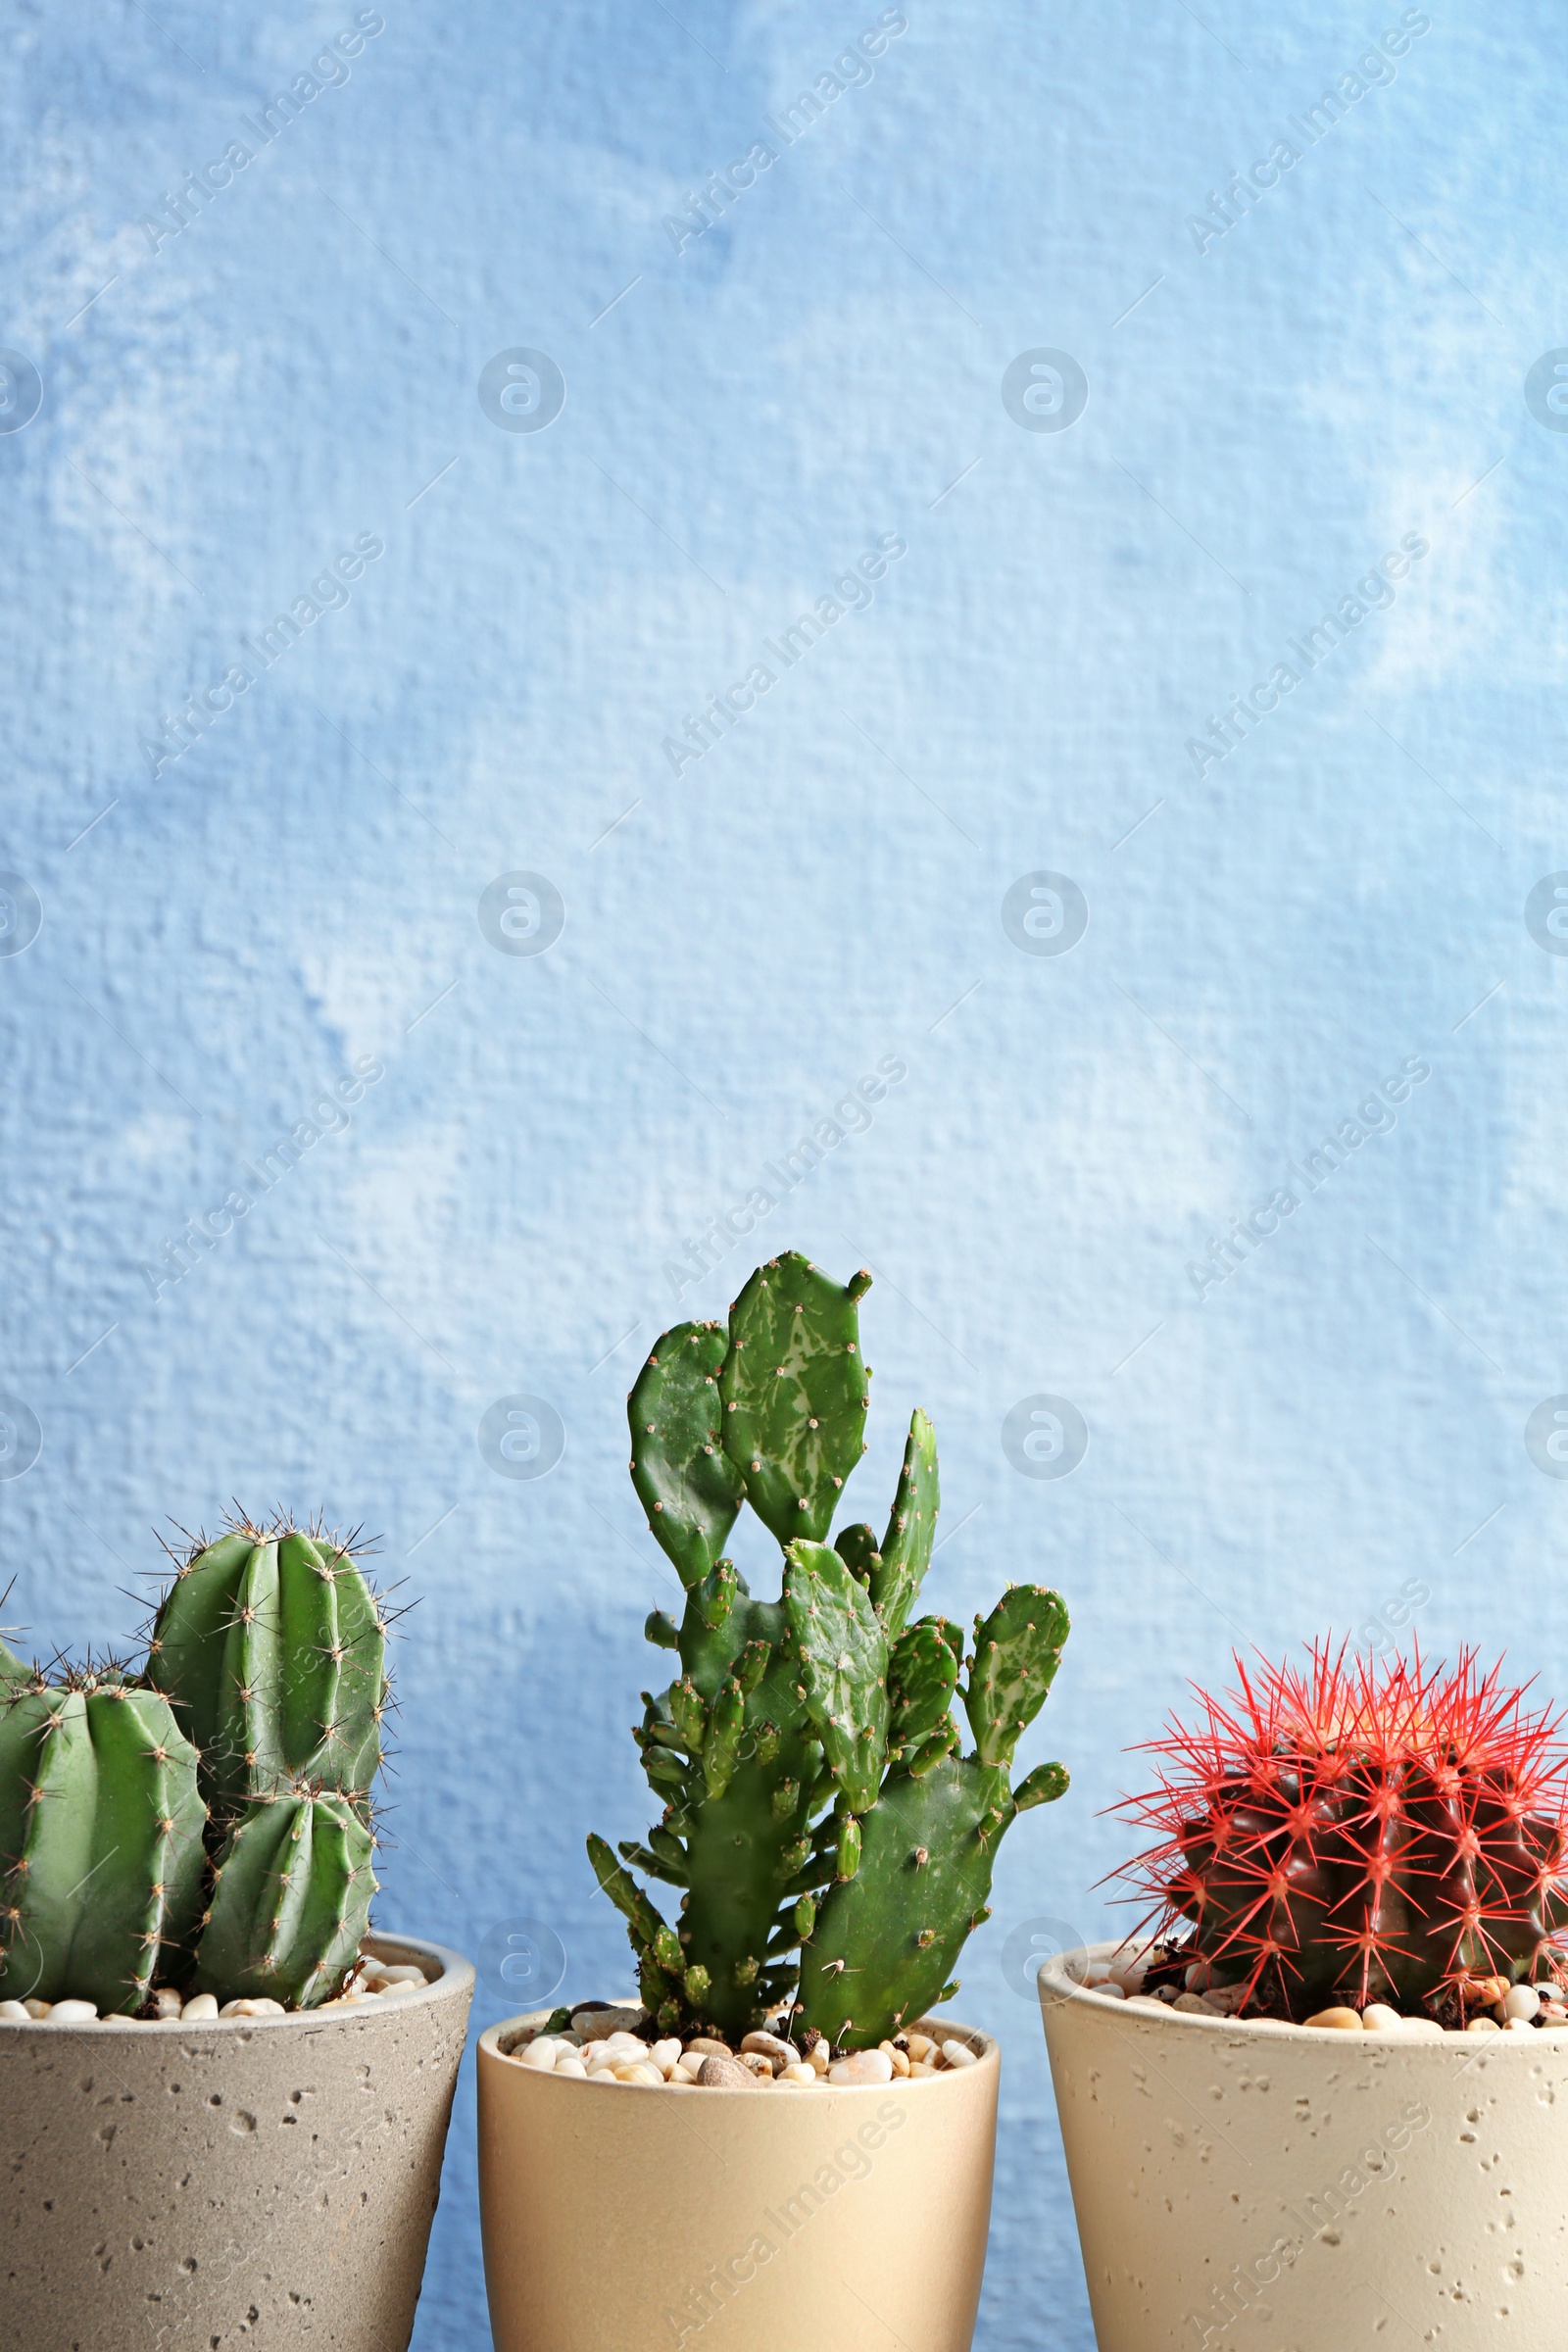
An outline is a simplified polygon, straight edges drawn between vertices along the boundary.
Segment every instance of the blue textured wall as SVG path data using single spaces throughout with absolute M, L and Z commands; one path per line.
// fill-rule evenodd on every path
M 8 665 L 0 918 L 6 1188 L 1 1517 L 11 1618 L 42 1644 L 110 1642 L 158 1558 L 151 1528 L 283 1500 L 368 1525 L 417 1606 L 401 1652 L 402 1742 L 380 1917 L 464 1944 L 523 1919 L 561 1937 L 574 1995 L 625 1981 L 619 1929 L 588 1884 L 583 1832 L 635 1833 L 648 1809 L 630 1740 L 645 1610 L 669 1590 L 624 1477 L 623 1389 L 662 1323 L 720 1308 L 764 1247 L 878 1273 L 863 1318 L 879 1399 L 856 1509 L 880 1517 L 911 1402 L 937 1420 L 950 1534 L 931 1589 L 956 1614 L 1020 1575 L 1060 1582 L 1076 1618 L 1066 1670 L 1024 1757 L 1065 1756 L 1073 1792 L 1011 1836 L 960 2007 L 1004 2036 L 1008 2070 L 984 2351 L 1091 2341 L 1037 2018 L 1002 1966 L 1040 1920 L 1103 1927 L 1120 1754 L 1231 1647 L 1406 1618 L 1438 1651 L 1467 1634 L 1562 1683 L 1560 1440 L 1529 1416 L 1565 1387 L 1561 964 L 1552 876 L 1568 864 L 1559 777 L 1565 597 L 1560 21 L 1548 7 L 1119 6 L 1068 11 L 682 4 L 387 10 L 350 63 L 309 72 L 352 5 L 13 7 L 7 17 L 0 474 Z M 466 2352 L 484 2335 L 467 2110 L 459 2116 L 416 2342 Z M 520 1394 L 560 1415 L 564 1456 L 538 1479 L 525 1421 L 481 1452 L 481 1417 Z M 1044 1394 L 1084 1417 L 1088 1453 L 1058 1479 L 1053 1424 L 1004 1417 Z M 695 207 L 707 174 L 753 157 L 720 210 Z M 877 1067 L 898 1074 L 869 1108 L 834 1107 Z M 701 757 L 686 721 L 737 687 Z M 821 1159 L 790 1190 L 780 1159 L 806 1136 Z

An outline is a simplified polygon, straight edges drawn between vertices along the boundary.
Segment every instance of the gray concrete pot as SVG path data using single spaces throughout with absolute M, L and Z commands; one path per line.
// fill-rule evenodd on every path
M 329 2352 L 406 2352 L 418 2294 L 475 1972 L 461 1956 L 425 1941 L 375 1936 L 371 1948 L 391 1964 L 413 1961 L 443 1972 L 423 1992 L 325 2013 L 184 2023 L 0 2024 L 0 2136 L 8 2177 L 0 2198 L 0 2343 L 33 2352 L 288 2352 L 306 2343 Z

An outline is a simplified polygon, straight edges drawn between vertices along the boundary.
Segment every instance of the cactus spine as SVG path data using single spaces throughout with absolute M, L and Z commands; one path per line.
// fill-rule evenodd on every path
M 681 1625 L 655 1611 L 644 1630 L 657 1646 L 677 1649 L 681 1672 L 662 1695 L 647 1694 L 637 1743 L 663 1815 L 643 1843 L 588 1839 L 597 1879 L 627 1920 L 645 2003 L 666 2030 L 702 2022 L 742 2034 L 798 1987 L 802 2018 L 842 2046 L 873 2041 L 935 1999 L 986 1900 L 997 1842 L 1019 1809 L 1062 1793 L 1061 1767 L 1044 1767 L 1011 1792 L 1007 1775 L 1017 1738 L 1045 1699 L 1068 1626 L 1060 1599 L 1034 1587 L 1012 1592 L 977 1629 L 976 1661 L 965 1696 L 978 1752 L 962 1760 L 950 1711 L 963 1651 L 959 1631 L 940 1617 L 908 1622 L 930 1561 L 940 1498 L 935 1439 L 924 1413 L 914 1413 L 887 1533 L 850 1524 L 827 1544 L 842 1487 L 864 1451 L 870 1376 L 860 1355 L 858 1306 L 871 1280 L 863 1271 L 842 1288 L 793 1251 L 756 1269 L 732 1306 L 728 1323 L 683 1324 L 660 1338 L 628 1398 L 633 1482 L 654 1533 L 688 1592 Z M 756 1599 L 721 1548 L 746 1501 L 782 1546 L 781 1599 Z M 681 1890 L 677 1927 L 666 1922 L 624 1865 Z

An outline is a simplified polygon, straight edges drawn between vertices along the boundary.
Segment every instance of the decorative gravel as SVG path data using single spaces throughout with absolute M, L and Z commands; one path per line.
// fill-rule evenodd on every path
M 734 2047 L 711 2032 L 661 2037 L 653 2021 L 640 2009 L 585 2002 L 570 2012 L 570 2023 L 555 2031 L 524 2028 L 502 2053 L 523 2068 L 576 2081 L 676 2088 L 835 2088 L 929 2078 L 975 2065 L 980 2053 L 965 2037 L 912 2029 L 872 2048 L 836 2054 L 814 2029 L 792 2040 L 783 2032 L 785 2018 L 771 2020 L 771 2029 L 749 2033 Z
M 139 2017 L 128 2018 L 117 2013 L 102 2018 L 94 2003 L 70 1998 L 51 2003 L 37 1999 L 0 2001 L 0 2023 L 22 2026 L 44 2022 L 55 2024 L 210 2023 L 221 2019 L 305 2014 L 318 2016 L 374 2002 L 383 2003 L 423 1989 L 429 1981 L 420 1967 L 411 1964 L 390 1965 L 363 1951 L 339 1995 L 308 2012 L 288 2012 L 282 2003 L 268 1997 L 242 1997 L 221 2004 L 210 1993 L 196 1994 L 182 2001 L 178 1993 L 165 1987 L 151 1996 L 154 2005 Z

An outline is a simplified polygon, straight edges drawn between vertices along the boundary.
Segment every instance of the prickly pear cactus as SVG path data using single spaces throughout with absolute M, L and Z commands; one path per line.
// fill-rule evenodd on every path
M 967 1933 L 984 1913 L 997 1841 L 1019 1810 L 1062 1793 L 1066 1773 L 1052 1764 L 1007 1787 L 1014 1744 L 1046 1697 L 1068 1626 L 1060 1599 L 1034 1587 L 1010 1593 L 977 1629 L 976 1659 L 964 1698 L 979 1752 L 964 1760 L 950 1710 L 964 1653 L 960 1630 L 943 1617 L 908 1623 L 931 1560 L 940 1494 L 934 1432 L 915 1411 L 885 1535 L 854 1523 L 827 1540 L 844 1483 L 862 1454 L 870 1377 L 860 1352 L 858 1306 L 871 1280 L 863 1271 L 842 1288 L 795 1252 L 757 1268 L 732 1306 L 728 1324 L 685 1324 L 662 1336 L 628 1398 L 633 1480 L 653 1533 L 687 1589 L 682 1624 L 656 1610 L 644 1629 L 654 1645 L 678 1651 L 680 1673 L 662 1695 L 647 1692 L 637 1737 L 647 1777 L 664 1812 L 644 1842 L 588 1839 L 595 1877 L 627 1921 L 645 2003 L 666 2030 L 706 2022 L 732 2035 L 756 2025 L 799 1984 L 802 2019 L 849 2046 L 874 2040 L 938 1998 Z M 756 1599 L 722 1549 L 744 1498 L 783 1547 L 782 1599 Z M 680 1889 L 676 1922 L 665 1920 L 631 1871 Z
M 282 1525 L 267 1533 L 245 1525 L 191 1552 L 181 1563 L 153 1624 L 146 1672 L 152 1686 L 166 1694 L 201 1757 L 204 1783 L 215 1815 L 304 1778 L 350 1796 L 365 1811 L 380 1760 L 380 1726 L 385 1697 L 385 1630 L 377 1603 L 349 1552 L 324 1536 Z
M 1016 1741 L 1045 1702 L 1068 1634 L 1067 1612 L 1058 1595 L 1040 1587 L 1014 1587 L 985 1620 L 977 1616 L 968 1685 L 960 1693 L 977 1742 L 974 1756 L 959 1758 L 957 1731 L 947 1714 L 959 1664 L 944 1622 L 928 1618 L 907 1629 L 894 1650 L 895 1729 L 903 1746 L 864 1821 L 858 1871 L 830 1890 L 803 1955 L 800 1998 L 803 2019 L 838 2044 L 865 2047 L 952 1995 L 952 1971 L 969 1934 L 986 1919 L 997 1847 L 1018 1812 L 1062 1795 L 1068 1779 L 1060 1764 L 1039 1766 L 1013 1790 L 1008 1783 Z
M 267 1996 L 293 2008 L 313 2008 L 335 1993 L 358 1952 L 375 1888 L 370 1833 L 347 1798 L 303 1786 L 251 1800 L 239 1814 L 217 1857 L 209 1905 L 201 1927 L 192 1989 L 227 1998 Z
M 130 1686 L 112 1670 L 83 1670 L 52 1685 L 34 1670 L 6 1673 L 0 1701 L 0 1999 L 84 1997 L 104 2012 L 135 2014 L 161 1967 L 179 1963 L 201 1911 L 206 1808 L 198 1788 L 197 1758 L 163 1696 Z

